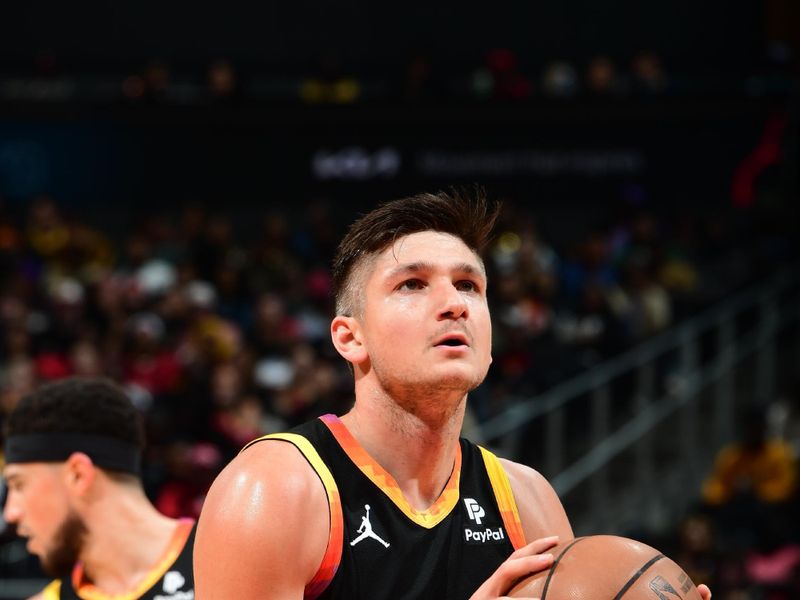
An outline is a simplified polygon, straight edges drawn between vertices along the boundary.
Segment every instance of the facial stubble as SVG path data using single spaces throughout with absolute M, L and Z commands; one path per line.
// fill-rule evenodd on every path
M 69 576 L 80 555 L 88 530 L 83 520 L 75 512 L 70 511 L 65 518 L 54 535 L 51 548 L 40 558 L 43 568 L 48 575 L 59 578 L 63 578 Z

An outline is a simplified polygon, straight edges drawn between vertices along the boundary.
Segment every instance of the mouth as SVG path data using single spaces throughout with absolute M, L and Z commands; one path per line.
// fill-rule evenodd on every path
M 452 348 L 469 347 L 469 344 L 466 335 L 456 332 L 445 335 L 434 344 L 435 347 L 450 347 Z

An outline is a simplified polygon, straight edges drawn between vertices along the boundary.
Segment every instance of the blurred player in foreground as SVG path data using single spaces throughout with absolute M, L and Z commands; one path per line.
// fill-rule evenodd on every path
M 4 476 L 9 490 L 3 513 L 7 522 L 15 524 L 19 535 L 28 538 L 27 549 L 38 556 L 45 571 L 55 578 L 35 599 L 90 600 L 116 599 L 191 600 L 194 596 L 191 558 L 195 526 L 192 520 L 176 520 L 160 515 L 145 496 L 139 474 L 144 437 L 141 417 L 126 395 L 109 381 L 74 378 L 46 385 L 22 399 L 7 420 Z

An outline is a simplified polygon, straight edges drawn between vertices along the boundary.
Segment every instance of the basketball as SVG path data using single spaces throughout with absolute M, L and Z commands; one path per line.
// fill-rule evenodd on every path
M 655 549 L 634 540 L 616 536 L 598 535 L 578 538 L 559 545 L 549 551 L 554 555 L 554 563 L 550 569 L 531 575 L 520 582 L 509 592 L 508 597 L 531 597 L 549 600 L 702 600 L 694 584 L 678 565 Z

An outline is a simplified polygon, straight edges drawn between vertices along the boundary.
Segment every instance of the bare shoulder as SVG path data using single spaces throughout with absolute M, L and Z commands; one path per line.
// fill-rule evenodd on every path
M 236 597 L 302 599 L 304 586 L 315 574 L 323 558 L 328 542 L 329 523 L 327 494 L 319 478 L 299 450 L 292 444 L 277 440 L 265 440 L 255 444 L 236 457 L 218 476 L 207 495 L 198 524 L 194 553 L 195 582 L 198 596 L 210 600 Z
M 215 480 L 208 495 L 211 506 L 244 508 L 245 505 L 253 510 L 259 509 L 292 508 L 292 515 L 307 507 L 305 502 L 302 506 L 293 506 L 293 501 L 316 496 L 326 503 L 324 488 L 319 478 L 301 453 L 293 444 L 280 440 L 262 440 L 248 448 L 227 465 Z M 225 519 L 242 520 L 253 519 L 257 515 L 224 510 L 216 517 Z M 281 520 L 291 519 L 291 515 L 284 515 Z
M 501 458 L 500 462 L 508 477 L 516 502 L 525 535 L 528 542 L 536 539 L 553 535 L 559 535 L 562 542 L 574 538 L 570 523 L 562 505 L 555 491 L 548 481 L 536 470 L 528 466 Z

